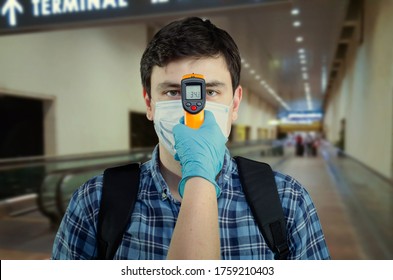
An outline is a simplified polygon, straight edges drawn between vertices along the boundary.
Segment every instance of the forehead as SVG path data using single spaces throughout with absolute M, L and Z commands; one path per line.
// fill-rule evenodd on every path
M 175 83 L 179 83 L 179 85 L 183 75 L 194 73 L 204 75 L 206 82 L 213 81 L 211 80 L 219 81 L 225 83 L 231 83 L 231 79 L 229 71 L 226 63 L 222 55 L 217 57 L 197 58 L 185 58 L 174 61 L 163 67 L 154 66 L 152 71 L 151 82 L 152 86 L 153 86 L 163 81 L 171 81 Z

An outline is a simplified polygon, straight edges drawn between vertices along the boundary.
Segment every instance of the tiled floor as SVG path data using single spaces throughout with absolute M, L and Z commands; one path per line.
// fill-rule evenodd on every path
M 343 165 L 334 170 L 328 161 L 320 157 L 293 157 L 289 149 L 289 157 L 284 161 L 280 162 L 279 158 L 262 158 L 255 154 L 253 158 L 268 162 L 281 172 L 291 175 L 304 185 L 312 197 L 320 218 L 332 259 L 392 259 L 393 250 L 392 245 L 392 223 L 386 221 L 391 215 L 392 187 L 379 186 L 383 183 L 365 174 L 366 178 L 356 178 L 363 184 L 363 188 L 351 189 L 348 177 L 351 172 L 343 172 Z M 0 220 L 0 259 L 49 259 L 55 230 L 51 228 L 47 219 L 36 212 L 27 215 L 11 218 L 4 218 Z M 367 177 L 372 181 L 372 188 L 367 183 Z M 359 204 L 363 205 L 359 211 Z M 345 168 L 350 168 L 347 163 Z M 344 181 L 347 186 L 342 186 Z
M 305 186 L 307 190 L 310 194 L 317 209 L 328 246 L 332 259 L 366 259 L 367 257 L 360 244 L 359 240 L 346 209 L 343 201 L 336 189 L 333 182 L 326 169 L 324 161 L 320 158 L 290 158 L 277 168 L 280 171 L 292 176 Z

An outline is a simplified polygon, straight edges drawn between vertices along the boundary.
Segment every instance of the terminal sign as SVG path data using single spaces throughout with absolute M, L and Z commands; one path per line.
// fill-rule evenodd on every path
M 64 1 L 56 0 L 32 0 L 33 10 L 33 14 L 35 17 L 55 15 L 61 14 L 83 12 L 98 10 L 119 9 L 128 7 L 128 3 L 127 0 L 102 0 L 104 1 L 96 0 L 62 0 Z
M 237 8 L 241 6 L 259 5 L 274 2 L 282 2 L 288 0 L 200 0 L 196 1 L 182 0 L 0 0 L 0 34 L 30 31 L 38 31 L 56 28 L 66 24 L 82 24 L 86 22 L 101 22 L 109 19 L 114 20 L 120 20 L 131 19 L 134 17 L 161 15 L 165 15 L 188 11 L 209 10 L 228 8 Z

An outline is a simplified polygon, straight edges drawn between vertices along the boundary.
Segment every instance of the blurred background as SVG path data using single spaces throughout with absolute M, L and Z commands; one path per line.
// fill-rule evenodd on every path
M 30 1 L 0 0 L 0 259 L 49 259 L 53 239 L 72 192 L 85 181 L 110 166 L 136 161 L 147 161 L 157 140 L 152 123 L 146 119 L 139 69 L 140 59 L 147 43 L 158 30 L 170 21 L 189 16 L 208 18 L 219 27 L 228 31 L 238 44 L 242 58 L 241 82 L 244 92 L 238 120 L 233 124 L 228 146 L 233 155 L 241 155 L 269 163 L 274 169 L 291 175 L 304 184 L 314 200 L 333 259 L 393 259 L 393 228 L 392 224 L 393 174 L 393 0 L 245 0 L 241 1 L 143 0 L 94 1 L 90 0 L 63 1 L 47 0 Z

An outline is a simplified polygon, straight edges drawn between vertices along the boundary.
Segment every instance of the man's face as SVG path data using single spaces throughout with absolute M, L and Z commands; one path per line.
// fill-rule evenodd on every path
M 151 80 L 151 99 L 144 93 L 145 102 L 147 107 L 147 118 L 154 121 L 155 104 L 160 101 L 181 100 L 181 91 L 180 86 L 183 75 L 194 73 L 203 75 L 206 83 L 206 91 L 207 101 L 215 102 L 227 105 L 232 105 L 228 120 L 229 128 L 233 121 L 237 119 L 237 115 L 242 95 L 242 90 L 240 86 L 235 90 L 235 95 L 233 92 L 230 74 L 223 56 L 215 58 L 204 58 L 198 59 L 190 58 L 186 58 L 174 61 L 163 67 L 154 66 L 152 71 Z

